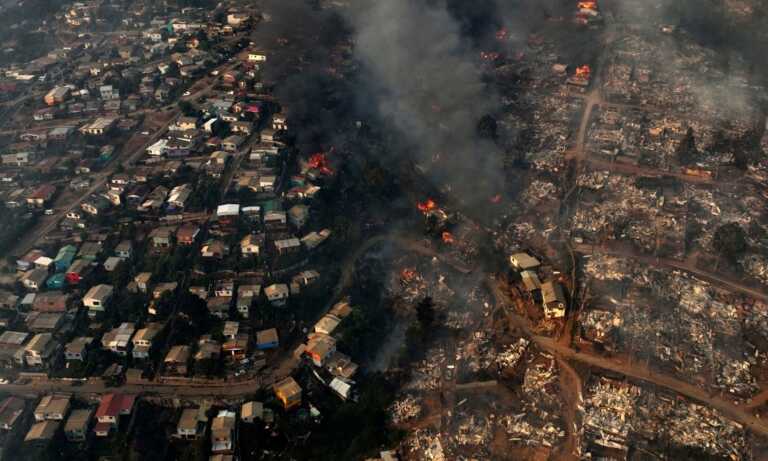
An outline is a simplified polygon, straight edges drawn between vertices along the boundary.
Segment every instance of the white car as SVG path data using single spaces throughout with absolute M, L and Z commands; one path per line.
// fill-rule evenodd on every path
M 5 385 L 9 383 L 9 380 L 5 378 L 0 378 L 0 385 Z
M 191 94 L 191 92 L 189 91 L 185 91 L 183 94 L 183 96 L 190 96 Z

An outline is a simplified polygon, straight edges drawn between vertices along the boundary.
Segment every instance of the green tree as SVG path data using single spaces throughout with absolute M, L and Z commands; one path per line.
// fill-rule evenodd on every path
M 695 162 L 695 160 L 699 154 L 696 144 L 695 135 L 693 129 L 689 127 L 686 133 L 677 149 L 677 156 L 678 160 L 681 165 L 688 165 Z
M 417 319 L 423 331 L 427 331 L 431 327 L 434 322 L 435 318 L 434 300 L 428 296 L 418 303 L 416 307 Z
M 736 222 L 731 222 L 720 227 L 716 230 L 713 241 L 713 245 L 716 251 L 722 256 L 732 262 L 736 262 L 747 251 L 747 235 L 743 228 Z

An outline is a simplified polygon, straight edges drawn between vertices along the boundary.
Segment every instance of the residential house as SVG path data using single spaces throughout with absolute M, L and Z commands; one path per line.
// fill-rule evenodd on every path
M 525 290 L 529 293 L 541 289 L 541 282 L 536 273 L 530 270 L 525 270 L 521 272 L 521 277 Z
M 38 156 L 37 153 L 29 151 L 22 151 L 20 152 L 6 153 L 1 156 L 3 165 L 6 166 L 24 167 L 30 164 L 37 159 Z
M 143 293 L 148 293 L 152 277 L 152 273 L 148 272 L 143 272 L 138 274 L 134 277 L 134 281 L 139 291 Z
M 233 281 L 224 279 L 216 282 L 214 286 L 214 292 L 215 296 L 222 297 L 230 297 L 234 296 L 235 292 L 235 285 Z
M 124 260 L 116 256 L 110 256 L 104 261 L 103 265 L 104 269 L 108 272 L 114 272 L 118 267 Z
M 307 222 L 309 218 L 309 206 L 305 205 L 295 205 L 288 210 L 288 217 L 292 225 L 298 229 L 301 229 Z
M 118 426 L 120 416 L 130 415 L 134 407 L 136 396 L 123 394 L 106 394 L 101 397 L 100 403 L 96 411 L 95 415 L 98 422 L 94 428 L 94 432 L 97 436 L 102 437 L 108 436 L 112 429 Z
M 205 408 L 187 408 L 182 411 L 177 427 L 176 436 L 179 438 L 186 440 L 198 440 L 204 433 L 207 420 L 205 413 Z
M 87 355 L 93 343 L 93 337 L 76 337 L 65 345 L 65 359 L 68 361 L 79 361 L 83 362 L 87 357 Z
M 49 271 L 44 268 L 37 268 L 25 273 L 21 278 L 21 282 L 23 286 L 27 289 L 31 291 L 37 291 L 43 288 L 46 281 L 49 275 Z
M 252 133 L 253 129 L 253 124 L 250 122 L 242 121 L 232 122 L 230 126 L 232 132 L 248 137 Z
M 176 208 L 183 208 L 192 192 L 192 187 L 188 184 L 183 184 L 173 188 L 168 196 L 167 202 L 171 207 Z
M 283 403 L 284 409 L 288 410 L 301 404 L 302 394 L 302 389 L 292 377 L 288 377 L 274 384 L 273 389 L 277 398 Z
M 81 208 L 84 212 L 93 216 L 98 216 L 102 214 L 111 208 L 111 204 L 110 201 L 100 195 L 94 195 L 85 200 L 81 205 Z
M 180 131 L 197 130 L 198 119 L 196 117 L 180 116 L 176 121 L 176 122 L 169 127 L 169 131 Z
M 16 426 L 17 422 L 21 421 L 20 416 L 23 414 L 25 406 L 25 402 L 22 398 L 14 396 L 8 396 L 0 402 L 0 429 L 7 431 L 13 430 Z
M 34 412 L 34 417 L 37 422 L 48 420 L 63 421 L 69 411 L 70 405 L 70 396 L 52 394 L 42 397 Z
M 176 234 L 176 239 L 178 244 L 181 245 L 189 246 L 194 244 L 200 232 L 200 227 L 193 224 L 188 223 L 179 227 Z
M 116 117 L 99 117 L 92 122 L 85 125 L 79 129 L 81 133 L 92 136 L 102 136 L 109 133 L 113 129 L 116 124 L 118 120 Z
M 61 291 L 51 291 L 37 294 L 32 305 L 32 309 L 37 312 L 54 313 L 65 313 L 71 305 L 72 296 Z
M 178 287 L 178 282 L 163 282 L 165 283 L 160 283 L 155 286 L 152 291 L 152 298 L 155 300 L 159 300 L 164 294 L 169 293 L 174 293 Z
M 98 258 L 102 251 L 102 243 L 99 241 L 87 241 L 81 245 L 80 249 L 77 256 L 78 257 L 88 261 L 94 261 Z
M 207 300 L 207 307 L 211 315 L 215 316 L 221 319 L 227 319 L 229 316 L 229 312 L 232 301 L 232 297 L 213 297 Z
M 114 290 L 111 285 L 99 284 L 90 288 L 83 298 L 83 303 L 89 310 L 88 315 L 92 317 L 104 312 L 113 295 Z
M 236 309 L 241 316 L 246 319 L 249 318 L 250 313 L 250 309 L 253 305 L 254 301 L 254 296 L 242 295 L 238 295 L 236 303 Z
M 133 349 L 132 354 L 135 359 L 144 359 L 148 358 L 151 350 L 156 339 L 162 331 L 164 327 L 164 323 L 152 322 L 147 324 L 144 328 L 138 330 L 133 337 L 132 341 L 133 345 Z
M 217 240 L 210 240 L 202 245 L 201 250 L 201 256 L 205 258 L 222 259 L 229 254 L 229 247 L 221 241 Z
M 341 319 L 335 315 L 329 313 L 323 317 L 315 324 L 314 328 L 314 332 L 326 335 L 331 335 L 335 330 L 341 322 Z
M 237 361 L 244 359 L 248 353 L 249 340 L 248 335 L 244 333 L 240 333 L 233 339 L 224 342 L 222 349 L 223 354 Z
M 54 268 L 56 272 L 63 272 L 67 270 L 74 260 L 75 256 L 77 253 L 77 247 L 70 245 L 66 245 L 60 248 L 54 260 Z
M 309 335 L 309 339 L 305 349 L 305 353 L 312 361 L 316 366 L 321 367 L 325 364 L 326 360 L 336 352 L 336 339 L 328 335 L 315 333 Z
M 42 208 L 49 204 L 51 200 L 55 194 L 57 190 L 55 185 L 49 184 L 43 184 L 35 189 L 27 198 L 27 202 L 28 206 L 38 208 Z
M 198 341 L 198 349 L 194 357 L 195 361 L 210 360 L 215 360 L 219 358 L 221 354 L 221 345 L 219 342 L 212 340 L 209 335 L 203 335 Z
M 222 333 L 225 339 L 236 339 L 239 333 L 240 323 L 236 321 L 226 321 L 224 324 Z
M 263 221 L 266 228 L 268 228 L 285 226 L 287 222 L 287 213 L 283 211 L 272 210 L 274 211 L 267 211 L 264 215 Z
M 46 254 L 41 250 L 37 249 L 33 249 L 28 252 L 23 256 L 16 260 L 16 264 L 17 270 L 22 271 L 27 271 L 35 267 L 35 261 Z
M 165 373 L 170 374 L 185 375 L 187 372 L 187 368 L 191 353 L 191 347 L 184 345 L 177 345 L 172 347 L 166 355 L 164 361 Z
M 285 255 L 299 252 L 301 249 L 301 243 L 299 239 L 295 238 L 290 238 L 288 239 L 276 240 L 273 242 L 276 250 L 279 255 Z
M 33 333 L 42 333 L 47 332 L 52 333 L 57 332 L 64 322 L 64 313 L 32 312 L 27 315 L 26 321 L 27 329 Z
M 25 365 L 32 367 L 43 367 L 47 366 L 57 349 L 58 343 L 54 341 L 51 333 L 39 333 L 34 336 L 24 348 L 24 353 L 23 354 Z
M 240 413 L 242 421 L 246 423 L 252 423 L 257 420 L 264 420 L 264 407 L 262 402 L 254 401 L 250 401 L 242 404 Z
M 241 254 L 244 256 L 252 256 L 256 257 L 259 256 L 261 247 L 264 243 L 264 234 L 247 234 L 241 241 Z
M 171 247 L 172 243 L 172 238 L 174 231 L 174 229 L 170 227 L 159 227 L 152 230 L 149 235 L 152 245 L 156 249 L 166 249 Z
M 293 282 L 301 286 L 304 286 L 312 284 L 319 280 L 320 276 L 319 272 L 315 270 L 305 270 L 295 275 L 292 279 Z
M 93 415 L 93 409 L 78 409 L 72 411 L 65 424 L 64 431 L 66 439 L 71 442 L 81 442 L 85 441 L 91 422 Z
M 124 259 L 130 259 L 133 255 L 133 243 L 129 240 L 122 240 L 115 248 L 115 256 Z
M 517 253 L 509 256 L 510 263 L 513 267 L 519 270 L 530 270 L 535 269 L 540 266 L 540 262 L 536 258 L 531 256 L 526 253 Z
M 211 450 L 212 454 L 233 454 L 235 449 L 235 441 L 236 413 L 222 409 L 212 421 L 211 430 Z
M 221 141 L 221 147 L 224 151 L 229 152 L 237 152 L 246 140 L 242 137 L 237 135 L 232 135 Z
M 253 63 L 262 63 L 267 61 L 267 56 L 265 52 L 256 50 L 252 50 L 248 52 L 248 62 Z
M 265 295 L 270 303 L 274 306 L 278 307 L 283 306 L 286 304 L 290 294 L 288 286 L 284 284 L 274 284 L 264 288 Z
M 45 103 L 49 106 L 53 106 L 64 102 L 69 96 L 71 91 L 69 87 L 65 86 L 57 86 L 48 92 L 44 97 Z
M 47 444 L 52 440 L 59 428 L 60 422 L 56 421 L 46 420 L 46 421 L 35 423 L 30 429 L 24 439 L 24 444 Z
M 71 285 L 75 285 L 79 284 L 82 279 L 87 275 L 91 268 L 89 261 L 82 259 L 76 259 L 70 266 L 66 271 L 65 275 L 67 282 Z
M 135 329 L 135 324 L 130 322 L 123 322 L 116 328 L 115 328 L 103 334 L 101 341 L 102 345 L 105 349 L 109 350 L 118 355 L 123 356 L 127 355 Z
M 274 143 L 276 140 L 276 131 L 272 129 L 265 129 L 261 131 L 260 136 L 260 142 L 263 143 Z
M 550 319 L 555 318 L 563 318 L 565 315 L 567 306 L 562 286 L 557 282 L 549 281 L 542 284 L 541 287 L 544 313 L 545 317 Z
M 24 343 L 30 336 L 27 332 L 22 332 L 6 330 L 0 336 L 0 361 L 7 369 L 16 365 L 24 366 Z
M 256 337 L 256 345 L 257 349 L 262 350 L 277 348 L 279 346 L 279 342 L 278 333 L 276 328 L 269 328 L 271 329 L 264 330 L 257 332 Z

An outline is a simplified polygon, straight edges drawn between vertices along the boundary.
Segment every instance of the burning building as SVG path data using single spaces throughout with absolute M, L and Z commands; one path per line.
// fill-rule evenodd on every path
M 574 74 L 570 76 L 566 83 L 577 86 L 582 87 L 588 87 L 591 81 L 591 76 L 592 72 L 589 65 L 584 65 L 576 68 Z

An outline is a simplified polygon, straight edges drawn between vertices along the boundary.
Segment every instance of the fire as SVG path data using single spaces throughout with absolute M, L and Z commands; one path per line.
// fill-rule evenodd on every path
M 417 205 L 418 210 L 425 214 L 426 214 L 437 209 L 437 204 L 430 198 L 428 198 L 425 202 L 419 203 Z
M 591 73 L 591 69 L 589 65 L 582 65 L 584 66 L 577 67 L 575 71 L 575 78 L 583 79 L 584 80 L 588 80 L 590 77 Z
M 404 268 L 401 272 L 401 280 L 407 283 L 407 282 L 411 282 L 417 275 L 417 273 L 415 269 L 411 268 Z
M 500 53 L 494 52 L 481 52 L 479 57 L 483 60 L 488 61 L 494 61 L 500 58 Z
M 310 156 L 308 163 L 311 169 L 319 169 L 321 173 L 325 175 L 329 175 L 333 174 L 333 170 L 330 167 L 327 158 L 326 154 L 322 152 L 318 152 Z
M 578 2 L 578 9 L 594 10 L 592 11 L 597 10 L 597 2 L 595 1 L 582 1 Z
M 490 198 L 490 202 L 494 204 L 498 204 L 502 202 L 502 195 L 500 194 L 498 194 Z
M 442 232 L 442 239 L 443 243 L 450 245 L 454 244 L 455 240 L 453 234 L 447 231 L 443 231 L 445 232 Z
M 502 41 L 503 41 L 507 40 L 509 36 L 509 32 L 508 29 L 504 27 L 497 31 L 495 35 L 497 40 Z

